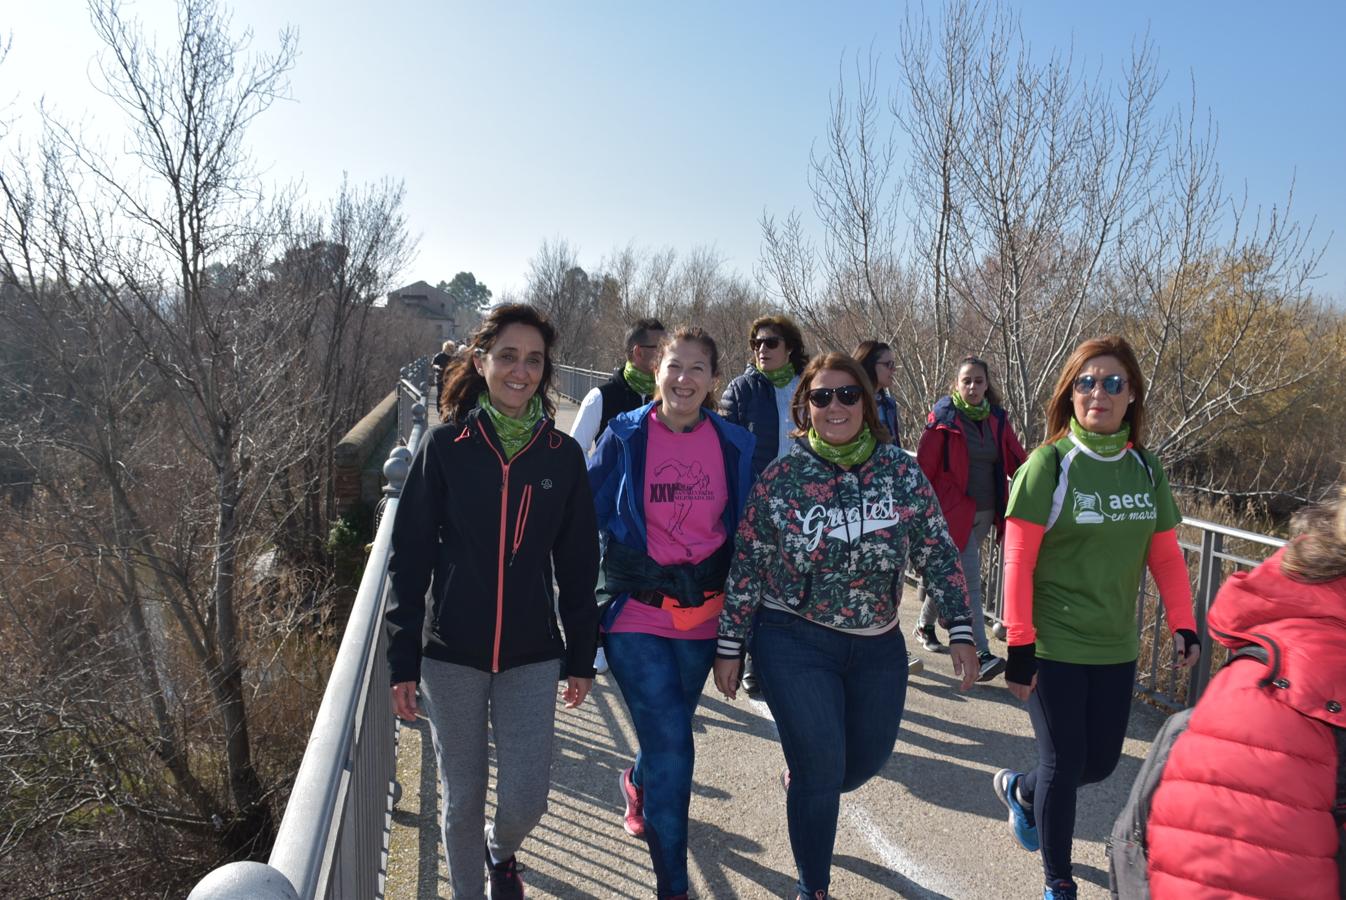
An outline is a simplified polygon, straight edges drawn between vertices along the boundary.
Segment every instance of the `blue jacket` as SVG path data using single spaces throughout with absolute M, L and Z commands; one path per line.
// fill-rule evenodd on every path
M 599 533 L 628 547 L 645 552 L 648 545 L 643 497 L 643 485 L 648 442 L 649 414 L 655 403 L 650 403 L 612 418 L 588 461 L 588 477 L 594 501 Z M 729 540 L 733 540 L 748 493 L 755 479 L 751 466 L 755 437 L 745 429 L 731 423 L 707 409 L 705 414 L 717 432 L 726 468 L 726 480 L 730 498 L 722 515 Z M 614 602 L 606 620 L 610 622 L 621 604 Z
M 747 429 L 756 438 L 756 446 L 752 456 L 752 476 L 754 481 L 777 455 L 779 447 L 779 417 L 774 384 L 750 363 L 743 374 L 733 379 L 728 385 L 719 402 L 719 414 L 729 422 Z
M 900 426 L 896 401 L 887 389 L 879 391 L 876 395 L 876 406 L 879 420 L 888 430 L 898 448 L 902 448 L 900 433 Z

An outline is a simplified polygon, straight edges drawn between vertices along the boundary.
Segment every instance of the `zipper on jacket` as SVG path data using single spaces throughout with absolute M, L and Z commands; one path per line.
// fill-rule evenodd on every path
M 506 544 L 508 511 L 509 477 L 511 462 L 506 460 L 490 441 L 483 427 L 482 436 L 486 444 L 496 456 L 502 470 L 500 520 L 499 533 L 497 603 L 495 630 L 492 655 L 492 673 L 498 673 L 503 621 L 503 605 L 506 562 Z M 516 459 L 530 448 L 544 429 L 540 427 L 525 446 L 515 455 Z
M 436 607 L 432 623 L 432 631 L 438 635 L 440 623 L 444 613 L 444 607 L 447 603 L 448 594 L 456 568 L 456 563 L 450 563 L 444 580 L 443 589 L 437 592 L 435 600 Z

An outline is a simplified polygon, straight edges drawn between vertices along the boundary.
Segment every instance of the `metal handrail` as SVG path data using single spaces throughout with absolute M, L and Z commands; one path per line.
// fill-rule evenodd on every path
M 381 894 L 380 860 L 389 819 L 395 774 L 394 724 L 387 681 L 386 636 L 383 625 L 386 602 L 392 531 L 400 494 L 410 469 L 411 459 L 426 430 L 424 391 L 405 381 L 398 388 L 408 397 L 413 423 L 404 446 L 395 446 L 383 468 L 388 481 L 375 539 L 268 863 L 236 862 L 212 871 L 195 886 L 188 900 L 316 900 L 320 898 L 366 898 Z
M 612 377 L 612 373 L 566 365 L 556 364 L 554 368 L 556 377 L 554 387 L 555 391 L 573 402 L 579 403 L 593 389 L 598 387 Z

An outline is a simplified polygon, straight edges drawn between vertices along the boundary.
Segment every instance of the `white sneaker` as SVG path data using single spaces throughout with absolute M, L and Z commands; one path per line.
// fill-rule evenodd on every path
M 606 674 L 609 670 L 609 665 L 607 661 L 604 648 L 599 647 L 596 652 L 594 663 L 594 667 L 597 674 Z

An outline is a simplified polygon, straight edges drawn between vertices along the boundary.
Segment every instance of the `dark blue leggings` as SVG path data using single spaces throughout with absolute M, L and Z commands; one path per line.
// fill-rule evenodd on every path
M 684 893 L 688 890 L 687 839 L 694 759 L 692 720 L 715 655 L 716 640 L 672 639 L 644 633 L 618 632 L 604 635 L 608 661 L 626 702 L 639 743 L 632 781 L 643 789 L 646 832 L 659 897 Z
M 1030 696 L 1028 707 L 1039 750 L 1039 764 L 1022 778 L 1018 785 L 1025 799 L 1031 799 L 1038 830 L 1046 882 L 1072 878 L 1071 856 L 1078 786 L 1102 781 L 1113 772 L 1120 758 L 1127 727 L 1135 680 L 1136 662 L 1105 665 L 1078 664 L 1039 659 L 1037 688 Z

